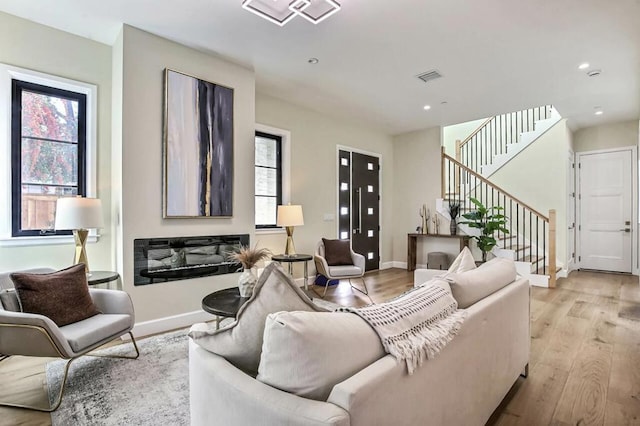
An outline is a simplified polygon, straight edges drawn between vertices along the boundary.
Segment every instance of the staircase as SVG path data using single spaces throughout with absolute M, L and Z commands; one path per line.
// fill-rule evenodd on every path
M 561 118 L 553 106 L 544 106 L 497 116 L 487 120 L 467 138 L 463 141 L 456 141 L 455 158 L 447 154 L 443 148 L 441 156 L 441 198 L 437 203 L 437 211 L 449 220 L 448 207 L 449 203 L 458 202 L 461 207 L 461 214 L 476 208 L 470 201 L 470 197 L 478 199 L 486 206 L 498 206 L 504 208 L 502 212 L 508 219 L 507 225 L 508 233 L 498 233 L 494 236 L 498 243 L 491 253 L 495 256 L 514 259 L 519 274 L 528 277 L 532 284 L 547 287 L 554 287 L 558 270 L 556 258 L 556 238 L 555 209 L 544 213 L 538 211 L 491 182 L 489 177 L 558 122 Z M 468 235 L 479 235 L 479 231 L 460 224 L 458 228 Z

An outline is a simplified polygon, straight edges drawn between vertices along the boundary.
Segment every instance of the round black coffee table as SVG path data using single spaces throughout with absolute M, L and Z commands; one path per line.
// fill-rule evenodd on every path
M 238 286 L 214 292 L 204 297 L 202 301 L 202 306 L 203 310 L 216 316 L 216 329 L 219 329 L 219 325 L 222 318 L 235 318 L 240 308 L 250 297 L 241 297 L 239 291 Z

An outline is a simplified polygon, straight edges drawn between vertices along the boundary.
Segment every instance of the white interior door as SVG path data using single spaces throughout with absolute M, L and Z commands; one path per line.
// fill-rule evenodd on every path
M 580 256 L 579 260 L 581 268 L 609 271 L 631 273 L 632 269 L 632 153 L 631 149 L 608 152 L 581 154 L 579 158 L 580 248 Z
M 567 268 L 570 271 L 575 268 L 576 256 L 576 246 L 575 242 L 576 238 L 576 205 L 575 203 L 576 199 L 575 192 L 576 194 L 575 183 L 576 176 L 575 169 L 575 157 L 573 152 L 569 151 L 568 159 L 567 178 L 568 187 L 567 204 Z

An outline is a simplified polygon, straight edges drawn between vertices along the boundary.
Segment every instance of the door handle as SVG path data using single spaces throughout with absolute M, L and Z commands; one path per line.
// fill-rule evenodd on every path
M 358 188 L 359 206 L 359 218 L 358 229 L 358 233 L 362 233 L 362 188 Z
M 619 229 L 619 231 L 624 231 L 626 233 L 630 233 L 631 231 L 631 229 L 629 228 L 625 228 L 623 229 Z

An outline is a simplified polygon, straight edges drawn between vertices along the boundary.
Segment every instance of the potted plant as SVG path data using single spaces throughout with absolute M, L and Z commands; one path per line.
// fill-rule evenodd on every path
M 460 212 L 460 203 L 456 201 L 450 201 L 448 207 L 448 209 L 450 217 L 450 233 L 452 236 L 456 235 L 457 231 L 457 226 L 456 219 L 458 216 Z
M 467 220 L 460 223 L 480 230 L 480 235 L 471 237 L 477 241 L 478 248 L 482 251 L 482 262 L 486 262 L 487 253 L 493 249 L 497 243 L 494 237 L 494 232 L 499 231 L 508 234 L 509 232 L 505 227 L 507 219 L 504 215 L 500 213 L 504 207 L 496 206 L 487 208 L 477 199 L 470 197 L 470 201 L 476 206 L 476 209 L 461 216 Z
M 270 250 L 265 248 L 258 249 L 257 246 L 253 248 L 242 246 L 237 252 L 233 252 L 228 255 L 228 258 L 233 261 L 241 263 L 243 267 L 243 271 L 240 276 L 238 282 L 239 291 L 241 297 L 250 297 L 257 282 L 257 271 L 255 267 L 258 262 L 268 258 L 271 254 Z

